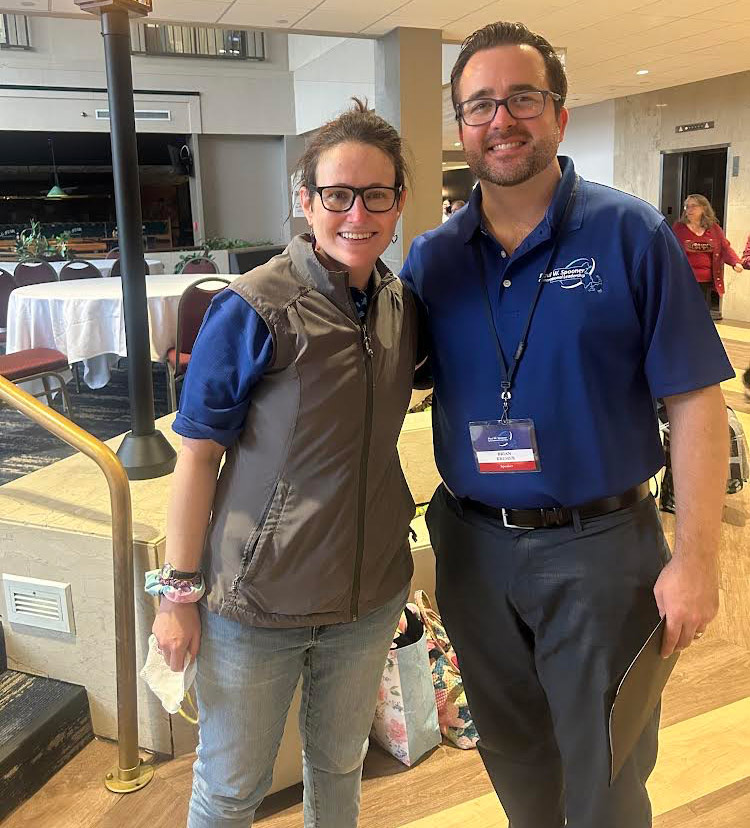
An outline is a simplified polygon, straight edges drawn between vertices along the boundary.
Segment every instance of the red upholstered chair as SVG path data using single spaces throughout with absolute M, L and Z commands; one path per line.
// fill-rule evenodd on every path
M 214 261 L 206 257 L 198 256 L 187 261 L 180 272 L 182 274 L 215 274 L 219 272 L 218 267 Z
M 61 281 L 96 278 L 102 278 L 102 273 L 92 263 L 84 260 L 73 260 L 66 263 L 61 270 L 59 277 Z
M 24 382 L 41 378 L 45 391 L 34 395 L 38 397 L 45 396 L 51 406 L 53 390 L 50 385 L 50 377 L 57 379 L 62 396 L 64 412 L 70 417 L 71 413 L 70 401 L 64 381 L 59 372 L 68 368 L 68 361 L 66 356 L 60 352 L 52 349 L 42 348 L 35 348 L 8 354 L 0 355 L 0 375 L 15 383 Z
M 111 270 L 111 277 L 121 277 L 121 259 L 117 258 L 115 261 Z M 145 275 L 150 275 L 150 269 L 148 263 L 144 260 L 145 271 Z
M 109 250 L 105 258 L 110 260 L 113 259 L 118 259 L 120 255 L 118 245 Z
M 230 281 L 220 277 L 207 277 L 194 282 L 183 291 L 178 307 L 176 341 L 176 345 L 167 352 L 166 363 L 169 412 L 176 411 L 177 405 L 176 383 L 183 379 L 189 363 L 193 345 L 207 310 L 213 297 L 222 291 Z
M 23 261 L 16 265 L 13 275 L 13 277 L 17 287 L 22 287 L 30 285 L 58 281 L 57 273 L 53 267 L 47 261 L 41 260 L 28 259 Z
M 0 351 L 4 352 L 6 340 L 7 318 L 7 313 L 10 294 L 16 287 L 15 283 L 11 274 L 0 268 Z

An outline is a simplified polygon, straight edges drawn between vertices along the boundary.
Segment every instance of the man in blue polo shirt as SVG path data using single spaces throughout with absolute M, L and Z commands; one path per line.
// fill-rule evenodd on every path
M 700 637 L 718 609 L 717 551 L 727 460 L 727 418 L 718 382 L 734 375 L 683 254 L 661 214 L 641 200 L 577 178 L 571 159 L 555 156 L 568 121 L 565 72 L 549 43 L 519 24 L 494 23 L 466 40 L 452 73 L 452 93 L 467 160 L 479 181 L 468 204 L 450 221 L 414 241 L 402 276 L 420 299 L 429 321 L 434 388 L 433 422 L 436 458 L 443 481 L 426 514 L 437 562 L 438 602 L 459 658 L 485 766 L 514 828 L 648 828 L 652 818 L 645 782 L 655 763 L 658 709 L 612 786 L 606 721 L 619 679 L 662 615 L 666 617 L 662 655 L 683 649 Z M 664 465 L 653 399 L 665 398 L 671 425 L 677 509 L 676 543 L 671 561 L 648 481 Z

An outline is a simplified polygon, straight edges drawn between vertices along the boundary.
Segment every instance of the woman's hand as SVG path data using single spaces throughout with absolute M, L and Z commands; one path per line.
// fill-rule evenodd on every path
M 185 665 L 185 653 L 189 652 L 193 660 L 199 651 L 201 630 L 199 613 L 197 602 L 185 603 L 181 604 L 173 602 L 162 596 L 159 610 L 155 619 L 152 630 L 165 661 L 172 671 L 181 672 Z
M 733 270 L 738 273 L 741 273 L 744 269 L 742 263 L 738 263 L 733 266 Z

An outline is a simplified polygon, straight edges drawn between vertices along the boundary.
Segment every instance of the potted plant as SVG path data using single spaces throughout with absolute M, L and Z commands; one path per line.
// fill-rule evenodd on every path
M 23 229 L 16 240 L 16 254 L 21 261 L 31 258 L 52 261 L 58 261 L 71 257 L 68 245 L 71 237 L 70 233 L 66 232 L 49 239 L 43 233 L 41 223 L 35 219 L 32 219 L 30 228 Z

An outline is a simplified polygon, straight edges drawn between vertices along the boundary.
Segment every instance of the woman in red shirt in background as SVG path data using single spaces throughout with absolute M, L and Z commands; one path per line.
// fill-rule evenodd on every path
M 704 292 L 707 304 L 710 310 L 712 290 L 716 290 L 720 297 L 725 292 L 723 270 L 725 264 L 732 265 L 736 272 L 742 272 L 743 266 L 739 258 L 730 245 L 717 221 L 715 214 L 708 199 L 698 193 L 686 196 L 683 213 L 680 218 L 673 226 L 673 230 L 682 244 L 697 280 Z

